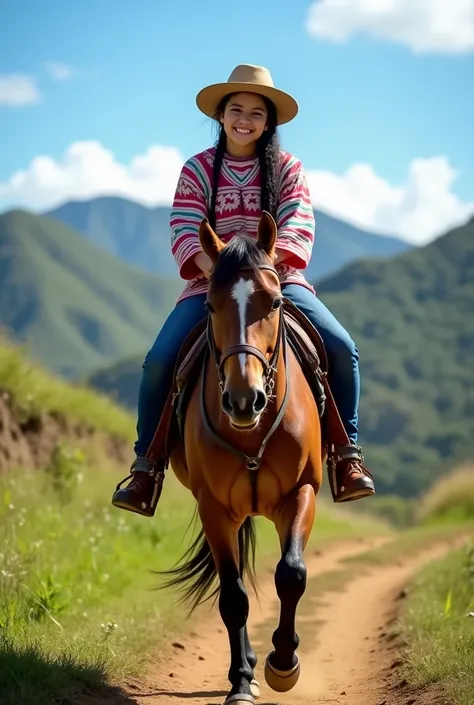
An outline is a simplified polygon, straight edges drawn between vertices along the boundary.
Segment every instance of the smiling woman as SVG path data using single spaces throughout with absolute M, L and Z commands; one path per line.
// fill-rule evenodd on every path
M 305 174 L 301 162 L 293 155 L 281 149 L 277 128 L 297 116 L 299 106 L 291 95 L 275 87 L 268 68 L 244 64 L 236 67 L 226 82 L 210 85 L 201 90 L 195 98 L 199 109 L 215 120 L 220 130 L 216 146 L 189 158 L 181 170 L 171 213 L 171 248 L 186 285 L 144 362 L 138 405 L 138 437 L 135 446 L 136 459 L 132 465 L 132 479 L 127 487 L 117 489 L 112 500 L 115 506 L 153 517 L 159 493 L 156 487 L 164 467 L 146 457 L 171 388 L 174 366 L 180 349 L 191 329 L 208 315 L 206 304 L 210 302 L 209 277 L 216 285 L 213 258 L 202 248 L 199 233 L 205 219 L 218 238 L 213 242 L 227 245 L 236 238 L 237 247 L 243 236 L 256 240 L 262 213 L 268 213 L 278 232 L 271 263 L 275 268 L 282 294 L 304 313 L 323 338 L 331 371 L 331 386 L 347 435 L 347 441 L 338 445 L 336 474 L 338 487 L 334 501 L 357 499 L 374 493 L 373 481 L 363 464 L 357 437 L 359 389 L 358 350 L 349 335 L 318 298 L 303 273 L 311 257 L 314 238 L 314 216 Z M 252 396 L 240 411 L 235 408 L 244 401 L 232 397 L 232 390 L 225 390 L 224 406 L 235 424 L 251 426 L 264 406 L 263 396 L 254 384 Z M 249 282 L 240 282 L 235 271 L 235 280 L 228 281 L 231 303 L 237 303 L 241 322 L 251 307 Z M 242 373 L 253 373 L 255 380 L 269 361 L 245 355 L 245 362 L 240 355 Z M 226 277 L 233 278 L 226 269 Z
M 227 151 L 231 156 L 240 157 L 252 156 L 255 152 L 255 142 L 261 138 L 264 131 L 268 130 L 267 120 L 271 107 L 262 97 L 255 94 L 242 92 L 223 99 L 218 109 L 220 114 L 219 119 L 223 125 L 227 138 Z

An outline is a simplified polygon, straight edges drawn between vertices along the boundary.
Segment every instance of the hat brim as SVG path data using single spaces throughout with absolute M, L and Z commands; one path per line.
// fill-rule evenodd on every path
M 264 96 L 271 100 L 275 105 L 277 113 L 277 125 L 286 124 L 296 117 L 299 108 L 297 102 L 293 97 L 281 90 L 270 86 L 258 85 L 254 83 L 236 82 L 225 82 L 207 86 L 199 92 L 196 98 L 196 103 L 198 107 L 203 113 L 209 117 L 215 117 L 217 107 L 222 99 L 227 95 L 238 92 L 249 92 Z

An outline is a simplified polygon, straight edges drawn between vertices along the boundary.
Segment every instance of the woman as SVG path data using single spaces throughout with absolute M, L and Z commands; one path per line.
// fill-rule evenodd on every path
M 209 86 L 200 91 L 196 100 L 200 111 L 218 121 L 219 137 L 216 146 L 192 157 L 184 165 L 178 182 L 171 214 L 171 245 L 181 276 L 187 284 L 144 361 L 138 404 L 137 440 L 135 446 L 136 459 L 132 465 L 132 480 L 128 486 L 115 492 L 113 502 L 116 506 L 148 515 L 154 488 L 153 466 L 145 456 L 152 439 L 171 386 L 175 360 L 187 333 L 208 313 L 204 307 L 211 262 L 200 246 L 198 232 L 200 222 L 207 216 L 219 236 L 225 241 L 240 231 L 256 235 L 258 221 L 263 208 L 273 214 L 278 226 L 277 267 L 280 276 L 283 294 L 301 310 L 319 331 L 325 343 L 332 374 L 332 390 L 351 444 L 338 449 L 339 461 L 336 471 L 341 489 L 336 501 L 357 499 L 374 493 L 373 481 L 364 471 L 357 439 L 359 388 L 358 352 L 349 335 L 318 298 L 302 274 L 310 259 L 314 240 L 314 216 L 302 164 L 293 156 L 280 149 L 276 126 L 289 122 L 298 112 L 297 103 L 292 97 L 275 87 L 267 68 L 242 64 L 235 68 L 227 82 Z

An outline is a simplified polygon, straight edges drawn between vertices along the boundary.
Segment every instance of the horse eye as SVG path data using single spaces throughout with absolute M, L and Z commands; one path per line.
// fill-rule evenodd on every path
M 277 298 L 273 301 L 272 306 L 272 310 L 277 310 L 282 304 L 282 300 L 281 298 Z
M 215 311 L 214 310 L 212 306 L 209 301 L 205 301 L 204 307 L 211 313 Z

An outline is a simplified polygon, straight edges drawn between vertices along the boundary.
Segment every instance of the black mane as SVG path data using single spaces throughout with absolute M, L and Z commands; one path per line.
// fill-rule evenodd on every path
M 257 269 L 262 265 L 270 265 L 269 259 L 265 252 L 260 247 L 255 239 L 245 235 L 236 235 L 232 239 L 220 254 L 218 258 L 212 274 L 212 282 L 217 287 L 223 287 L 238 276 L 241 269 L 246 268 Z

